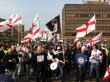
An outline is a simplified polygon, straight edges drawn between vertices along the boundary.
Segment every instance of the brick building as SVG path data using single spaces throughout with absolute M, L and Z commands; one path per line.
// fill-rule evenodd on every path
M 104 0 L 96 0 L 98 1 L 92 0 L 87 0 L 82 4 L 65 4 L 63 9 L 62 12 L 62 39 L 72 43 L 73 42 L 76 35 L 76 33 L 75 29 L 83 24 L 87 23 L 92 17 L 95 13 L 96 17 L 96 30 L 85 37 L 83 38 L 89 39 L 97 35 L 98 33 L 103 32 L 102 42 L 103 41 L 105 41 L 110 42 L 110 6 L 108 1 Z

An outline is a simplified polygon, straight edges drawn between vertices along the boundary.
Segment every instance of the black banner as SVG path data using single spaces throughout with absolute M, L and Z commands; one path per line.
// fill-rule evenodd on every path
M 47 28 L 51 31 L 52 31 L 52 33 L 56 34 L 60 34 L 61 32 L 60 17 L 60 15 L 57 16 L 46 24 Z

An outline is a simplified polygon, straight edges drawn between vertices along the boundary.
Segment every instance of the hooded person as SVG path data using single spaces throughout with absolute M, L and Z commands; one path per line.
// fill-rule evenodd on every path
M 0 82 L 14 82 L 14 80 L 11 75 L 6 75 L 5 72 L 5 68 L 4 64 L 0 64 Z

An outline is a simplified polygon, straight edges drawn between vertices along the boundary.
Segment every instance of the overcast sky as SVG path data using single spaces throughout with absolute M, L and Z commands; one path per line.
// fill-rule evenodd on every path
M 36 14 L 37 13 L 39 14 L 40 22 L 40 28 L 44 29 L 46 28 L 45 24 L 50 20 L 56 16 L 60 14 L 61 14 L 63 8 L 65 3 L 71 3 L 75 4 L 82 3 L 83 0 L 0 0 L 0 17 L 3 18 L 8 19 L 11 14 L 14 13 L 20 13 L 22 15 L 23 19 L 23 23 L 25 26 L 25 30 L 28 30 L 30 28 L 31 24 L 32 21 Z

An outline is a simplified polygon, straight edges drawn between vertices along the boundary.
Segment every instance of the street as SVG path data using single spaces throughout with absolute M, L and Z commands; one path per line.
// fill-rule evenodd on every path
M 75 76 L 73 72 L 72 72 L 64 79 L 66 79 L 65 82 L 75 82 Z M 34 80 L 27 80 L 26 77 L 24 77 L 17 79 L 16 82 L 36 82 L 34 78 Z M 61 82 L 61 80 L 59 79 L 55 79 L 57 78 L 53 77 L 52 82 Z M 84 81 L 86 82 L 95 82 L 95 79 L 90 80 L 92 81 L 86 80 Z M 110 82 L 108 81 L 104 81 L 100 79 L 100 82 Z

